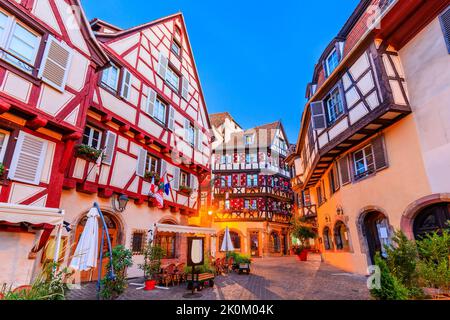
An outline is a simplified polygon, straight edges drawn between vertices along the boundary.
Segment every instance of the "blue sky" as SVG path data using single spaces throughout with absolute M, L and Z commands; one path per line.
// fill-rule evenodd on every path
M 212 113 L 226 111 L 230 112 L 241 126 L 247 128 L 278 120 L 282 120 L 291 143 L 295 143 L 298 135 L 306 85 L 311 80 L 314 66 L 326 46 L 339 31 L 360 0 L 346 0 L 342 1 L 330 0 L 311 1 L 289 0 L 280 1 L 232 0 L 219 1 L 207 0 L 81 0 L 90 20 L 97 17 L 126 29 L 180 11 L 184 14 L 209 112 Z

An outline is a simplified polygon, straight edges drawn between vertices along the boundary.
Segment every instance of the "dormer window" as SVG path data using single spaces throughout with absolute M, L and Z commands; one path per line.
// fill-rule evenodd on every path
M 254 135 L 245 135 L 244 137 L 244 141 L 245 145 L 250 145 L 254 143 Z
M 336 49 L 332 49 L 334 50 L 330 53 L 326 59 L 325 65 L 326 69 L 326 75 L 329 76 L 331 75 L 338 65 L 339 63 L 339 59 L 338 54 Z

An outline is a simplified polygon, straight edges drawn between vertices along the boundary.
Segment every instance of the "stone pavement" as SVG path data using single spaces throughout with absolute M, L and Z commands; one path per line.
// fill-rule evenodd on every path
M 321 262 L 319 255 L 311 255 L 308 262 L 299 262 L 296 257 L 271 258 L 257 259 L 253 261 L 250 275 L 239 275 L 234 273 L 217 277 L 215 287 L 203 290 L 201 299 L 206 300 L 356 300 L 371 299 L 366 284 L 366 277 L 347 273 Z M 149 292 L 138 290 L 134 286 L 130 286 L 124 294 L 118 300 L 183 300 L 183 294 L 188 292 L 185 285 L 177 287 L 172 287 L 167 290 L 159 289 Z M 83 286 L 81 290 L 74 290 L 70 291 L 67 298 L 71 300 L 95 300 L 95 284 L 91 283 Z M 134 279 L 130 283 L 143 281 Z

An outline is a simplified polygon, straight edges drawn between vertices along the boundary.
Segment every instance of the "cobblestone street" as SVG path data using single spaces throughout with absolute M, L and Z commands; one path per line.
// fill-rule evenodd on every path
M 251 275 L 239 275 L 234 273 L 216 278 L 216 286 L 212 289 L 203 290 L 201 299 L 206 300 L 358 300 L 370 298 L 366 284 L 366 277 L 346 273 L 319 261 L 321 257 L 312 255 L 307 262 L 299 262 L 295 257 L 255 259 L 253 263 Z M 177 287 L 172 287 L 166 290 L 160 289 L 150 292 L 138 290 L 134 286 L 130 286 L 127 290 L 119 299 L 124 300 L 183 300 L 183 294 L 188 292 L 185 285 Z M 91 283 L 83 286 L 81 290 L 73 290 L 68 294 L 68 299 L 75 300 L 90 300 L 95 299 L 95 284 Z M 136 283 L 141 281 L 134 279 L 129 282 Z

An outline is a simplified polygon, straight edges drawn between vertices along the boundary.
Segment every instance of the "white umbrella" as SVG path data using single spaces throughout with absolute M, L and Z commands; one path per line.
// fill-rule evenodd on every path
M 89 270 L 97 266 L 98 250 L 98 230 L 99 228 L 98 223 L 98 219 L 100 215 L 97 208 L 92 207 L 87 215 L 88 218 L 84 229 L 82 234 L 80 238 L 72 260 L 70 266 L 76 270 L 85 271 Z
M 232 243 L 230 234 L 229 229 L 227 226 L 225 232 L 224 236 L 223 243 L 222 241 L 221 251 L 226 252 L 230 251 L 234 251 L 234 248 L 233 243 Z

